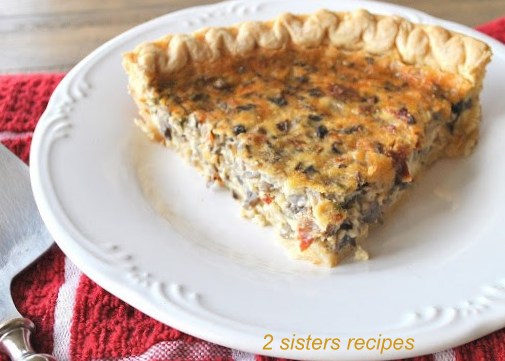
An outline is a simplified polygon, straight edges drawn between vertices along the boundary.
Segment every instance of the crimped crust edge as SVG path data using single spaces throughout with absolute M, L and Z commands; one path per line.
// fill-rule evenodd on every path
M 397 54 L 403 63 L 419 66 L 426 66 L 446 72 L 457 74 L 474 84 L 479 84 L 484 74 L 484 67 L 491 59 L 491 50 L 487 44 L 469 36 L 450 31 L 438 26 L 416 24 L 397 16 L 375 15 L 361 9 L 353 12 L 336 12 L 322 10 L 310 15 L 295 15 L 286 13 L 269 22 L 243 22 L 231 27 L 202 29 L 192 34 L 168 35 L 155 41 L 141 44 L 134 51 L 123 54 L 123 65 L 130 77 L 130 88 L 138 95 L 145 92 L 154 79 L 161 75 L 166 75 L 176 72 L 191 62 L 217 61 L 223 56 L 245 56 L 252 53 L 256 48 L 279 49 L 290 45 L 300 48 L 311 48 L 327 44 L 346 50 L 362 50 L 373 55 Z

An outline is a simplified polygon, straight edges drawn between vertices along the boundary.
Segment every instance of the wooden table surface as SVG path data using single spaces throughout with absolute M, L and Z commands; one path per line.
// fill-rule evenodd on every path
M 133 26 L 150 19 L 181 8 L 217 2 L 216 0 L 84 0 L 0 0 L 0 73 L 44 72 L 67 71 L 92 50 L 104 42 Z M 396 0 L 388 2 L 416 8 L 436 16 L 471 26 L 480 24 L 501 16 L 505 16 L 505 0 Z

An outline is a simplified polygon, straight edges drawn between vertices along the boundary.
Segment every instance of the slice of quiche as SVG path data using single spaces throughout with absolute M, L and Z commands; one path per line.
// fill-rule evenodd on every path
M 398 17 L 375 15 L 363 10 L 347 13 L 337 13 L 323 10 L 311 15 L 284 14 L 272 21 L 243 23 L 227 28 L 208 28 L 189 35 L 170 35 L 155 41 L 139 45 L 135 50 L 124 55 L 123 64 L 129 77 L 129 89 L 140 110 L 139 127 L 153 139 L 172 148 L 199 169 L 209 181 L 225 186 L 242 205 L 244 216 L 275 226 L 293 256 L 333 267 L 350 254 L 365 259 L 368 255 L 360 246 L 368 231 L 410 186 L 419 173 L 437 159 L 469 154 L 477 142 L 481 112 L 479 99 L 485 68 L 491 57 L 490 48 L 482 41 L 435 26 L 415 24 Z

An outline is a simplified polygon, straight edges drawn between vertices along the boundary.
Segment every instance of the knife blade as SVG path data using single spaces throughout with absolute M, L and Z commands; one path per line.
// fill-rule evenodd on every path
M 49 249 L 53 241 L 40 216 L 34 200 L 31 188 L 28 167 L 5 147 L 0 144 L 0 350 L 8 354 L 12 360 L 55 360 L 52 356 L 34 353 L 29 341 L 29 336 L 34 327 L 31 321 L 21 316 L 13 302 L 10 290 L 12 279 Z

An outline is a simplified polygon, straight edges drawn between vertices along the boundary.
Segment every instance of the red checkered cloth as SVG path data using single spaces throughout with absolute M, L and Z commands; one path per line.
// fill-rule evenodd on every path
M 269 358 L 230 349 L 192 337 L 148 317 L 105 291 L 80 272 L 55 245 L 48 253 L 14 280 L 12 288 L 13 298 L 20 312 L 34 322 L 37 328 L 34 338 L 34 346 L 39 351 L 54 354 L 60 361 L 73 360 L 141 361 L 156 360 L 162 361 L 175 360 L 275 360 Z M 52 92 L 62 78 L 63 74 L 33 74 L 29 75 L 0 75 L 0 141 L 26 162 L 28 162 L 32 133 L 37 122 L 46 106 Z M 437 360 L 442 361 L 476 361 L 505 360 L 505 329 L 465 345 L 435 354 L 411 359 L 419 361 Z M 505 18 L 480 26 L 480 30 L 505 42 Z M 5 357 L 0 356 L 0 361 L 6 361 Z

